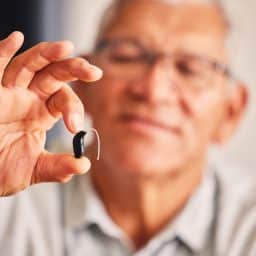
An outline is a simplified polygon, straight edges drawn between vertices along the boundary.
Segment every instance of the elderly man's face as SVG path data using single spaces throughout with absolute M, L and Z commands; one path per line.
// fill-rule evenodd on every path
M 209 144 L 218 140 L 219 133 L 227 119 L 229 91 L 222 70 L 216 68 L 213 63 L 208 63 L 208 60 L 214 60 L 225 64 L 226 60 L 225 51 L 225 28 L 222 16 L 215 7 L 204 5 L 169 5 L 164 3 L 151 1 L 132 1 L 122 7 L 112 23 L 105 31 L 103 37 L 108 39 L 99 53 L 94 55 L 94 62 L 105 71 L 103 79 L 94 86 L 84 89 L 78 89 L 79 94 L 85 103 L 85 108 L 93 117 L 94 125 L 100 132 L 102 143 L 102 159 L 110 166 L 116 169 L 138 175 L 164 175 L 179 169 L 185 168 L 192 163 L 202 161 L 205 156 Z M 145 54 L 160 53 L 154 62 L 146 58 Z M 203 56 L 207 61 L 201 59 L 197 56 Z

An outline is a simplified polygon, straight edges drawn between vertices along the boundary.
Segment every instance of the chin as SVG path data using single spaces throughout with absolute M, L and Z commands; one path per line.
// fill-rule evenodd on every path
M 191 155 L 191 147 L 185 143 L 182 136 L 168 136 L 156 133 L 148 134 L 133 132 L 123 129 L 116 129 L 116 131 L 107 133 L 102 132 L 102 155 L 105 159 L 105 162 L 114 173 L 120 173 L 130 175 L 137 177 L 141 176 L 146 177 L 158 177 L 172 175 L 184 167 L 184 163 L 187 163 L 190 155 Z
M 114 152 L 111 152 L 109 160 L 111 161 L 111 166 L 114 167 L 113 169 L 118 171 L 129 176 L 150 178 L 165 177 L 165 176 L 175 174 L 181 167 L 184 162 L 184 158 L 182 155 L 172 154 L 167 154 L 167 152 L 155 151 L 154 148 L 135 148 L 128 150 L 120 149 L 115 148 Z

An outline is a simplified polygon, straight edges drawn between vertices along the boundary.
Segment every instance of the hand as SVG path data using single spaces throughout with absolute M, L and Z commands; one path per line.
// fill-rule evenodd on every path
M 31 185 L 36 183 L 53 181 L 62 182 L 67 182 L 75 174 L 84 174 L 90 167 L 90 162 L 87 158 L 75 159 L 72 155 L 64 154 L 51 154 L 44 149 L 46 133 L 60 118 L 63 118 L 66 126 L 70 132 L 74 133 L 80 130 L 81 124 L 83 121 L 84 112 L 82 103 L 73 91 L 66 83 L 71 81 L 80 80 L 88 82 L 98 80 L 102 75 L 101 70 L 89 64 L 86 60 L 79 58 L 66 58 L 73 51 L 73 44 L 67 41 L 40 43 L 14 58 L 12 57 L 23 44 L 23 35 L 19 32 L 14 32 L 8 37 L 0 43 L 0 163 L 0 196 L 10 195 L 22 190 Z

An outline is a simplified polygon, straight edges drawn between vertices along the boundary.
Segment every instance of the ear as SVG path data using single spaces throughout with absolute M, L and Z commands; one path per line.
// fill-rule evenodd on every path
M 227 104 L 226 109 L 223 120 L 218 130 L 218 133 L 215 138 L 214 142 L 217 143 L 221 144 L 227 141 L 234 133 L 239 124 L 244 113 L 248 102 L 248 91 L 246 87 L 243 83 L 239 81 L 235 84 L 230 86 L 234 86 L 235 87 L 230 89 L 230 95 Z

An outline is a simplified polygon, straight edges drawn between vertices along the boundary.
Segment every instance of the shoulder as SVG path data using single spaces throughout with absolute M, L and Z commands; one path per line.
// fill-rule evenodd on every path
M 249 170 L 242 166 L 235 166 L 228 164 L 223 164 L 216 167 L 217 171 L 216 170 L 217 187 L 218 191 L 219 207 L 223 210 L 227 211 L 229 209 L 234 213 L 238 211 L 244 211 L 246 212 L 250 210 L 254 210 L 256 205 L 256 174 L 252 171 Z
M 256 243 L 256 176 L 254 172 L 246 170 L 245 167 L 224 164 L 217 166 L 217 172 L 216 176 L 217 182 L 217 210 L 216 225 L 215 229 L 216 233 L 216 244 L 220 251 L 220 255 L 251 255 L 253 248 Z

